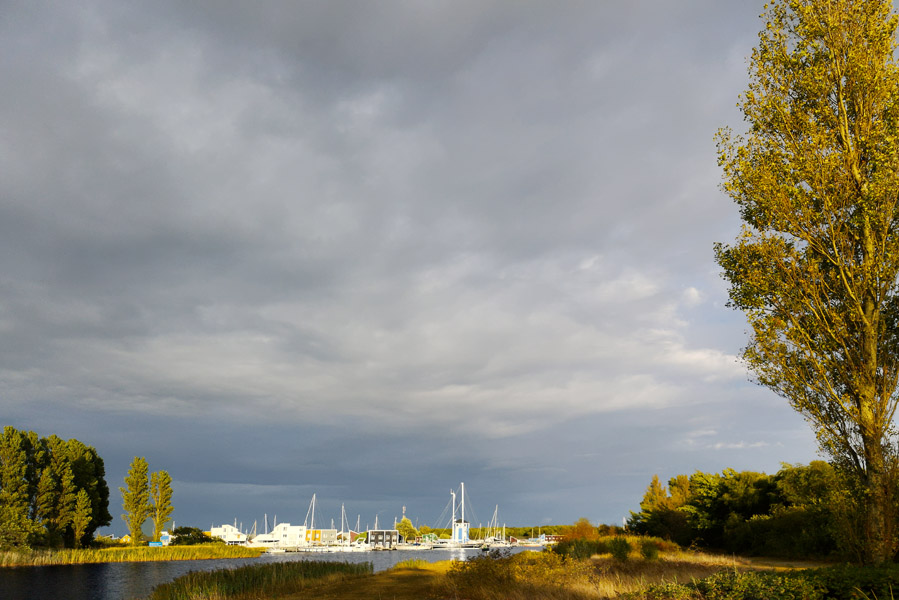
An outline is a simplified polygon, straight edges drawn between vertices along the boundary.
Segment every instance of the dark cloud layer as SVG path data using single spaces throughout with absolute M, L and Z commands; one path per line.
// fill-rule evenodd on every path
M 132 456 L 142 455 L 175 478 L 176 519 L 180 524 L 302 518 L 312 492 L 334 516 L 343 502 L 366 523 L 407 512 L 430 525 L 463 479 L 484 522 L 496 503 L 508 524 L 568 523 L 581 516 L 616 523 L 636 505 L 651 476 L 730 467 L 763 470 L 814 458 L 813 435 L 782 401 L 751 385 L 734 355 L 744 342 L 742 318 L 724 308 L 725 292 L 710 254 L 712 241 L 731 239 L 739 227 L 735 208 L 719 193 L 712 134 L 721 125 L 741 126 L 734 104 L 746 80 L 745 62 L 760 24 L 756 2 L 699 0 L 683 4 L 646 0 L 627 2 L 321 2 L 5 3 L 0 29 L 0 168 L 0 410 L 5 424 L 81 439 L 101 451 L 113 489 L 119 485 Z

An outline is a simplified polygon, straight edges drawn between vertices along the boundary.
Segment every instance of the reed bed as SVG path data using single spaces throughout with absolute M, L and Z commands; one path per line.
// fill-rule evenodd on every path
M 97 549 L 29 550 L 23 551 L 0 551 L 0 567 L 37 566 L 115 562 L 131 562 L 247 558 L 258 557 L 263 549 L 219 544 L 207 544 L 205 545 L 157 547 L 113 547 Z
M 415 569 L 419 570 L 428 568 L 431 564 L 430 562 L 423 559 L 415 558 L 410 558 L 396 563 L 392 568 L 393 570 L 410 569 Z
M 223 569 L 210 572 L 191 572 L 168 583 L 156 587 L 148 600 L 246 600 L 300 593 L 306 586 L 324 583 L 332 583 L 350 578 L 371 575 L 374 571 L 371 563 L 352 564 L 336 562 L 297 561 L 247 566 L 234 569 Z

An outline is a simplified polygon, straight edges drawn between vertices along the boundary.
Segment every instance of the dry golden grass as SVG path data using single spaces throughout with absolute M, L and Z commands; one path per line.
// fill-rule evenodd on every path
M 448 600 L 592 600 L 618 598 L 621 594 L 643 591 L 648 585 L 669 582 L 686 582 L 707 576 L 724 569 L 733 567 L 734 559 L 730 557 L 684 552 L 667 554 L 655 561 L 633 558 L 621 563 L 607 555 L 595 557 L 590 561 L 564 561 L 555 555 L 532 552 L 473 567 L 450 561 L 389 570 L 367 577 L 307 588 L 301 594 L 283 597 L 290 600 L 356 600 L 361 597 L 403 600 L 441 599 Z M 737 558 L 738 569 L 750 568 L 746 562 Z
M 760 568 L 784 568 L 736 557 L 678 550 L 663 553 L 658 560 L 647 560 L 634 553 L 625 561 L 616 560 L 609 555 L 598 555 L 587 561 L 562 560 L 556 555 L 531 552 L 474 566 L 454 562 L 433 563 L 379 573 L 369 577 L 304 590 L 302 598 L 329 600 L 348 600 L 362 597 L 376 598 L 457 600 L 463 598 L 473 600 L 595 600 L 619 597 L 627 593 L 639 593 L 651 585 L 666 583 L 684 583 L 703 578 L 723 570 L 748 570 Z M 292 600 L 299 600 L 300 596 L 291 596 Z
M 609 555 L 596 556 L 591 560 L 598 574 L 598 580 L 595 590 L 597 598 L 614 598 L 624 593 L 640 592 L 650 586 L 665 583 L 683 583 L 703 578 L 725 569 L 747 569 L 748 565 L 742 559 L 698 553 L 677 552 L 663 555 L 657 560 L 647 560 L 640 558 L 631 558 L 624 562 L 616 560 Z

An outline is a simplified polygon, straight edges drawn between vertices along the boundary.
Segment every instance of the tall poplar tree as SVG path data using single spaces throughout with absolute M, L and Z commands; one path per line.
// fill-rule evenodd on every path
M 151 479 L 151 486 L 152 508 L 151 516 L 153 523 L 153 541 L 159 541 L 161 534 L 173 511 L 173 507 L 171 503 L 173 492 L 171 485 L 172 479 L 166 471 L 152 472 Z
M 94 448 L 83 443 L 76 439 L 69 439 L 66 443 L 76 489 L 85 491 L 90 501 L 91 514 L 86 527 L 79 538 L 72 527 L 67 533 L 67 544 L 75 547 L 82 546 L 93 539 L 95 531 L 100 527 L 110 525 L 112 517 L 108 510 L 109 498 L 109 488 L 105 478 L 105 467 L 103 459 L 99 456 Z
M 33 531 L 33 523 L 29 516 L 30 510 L 30 497 L 27 477 L 28 467 L 28 460 L 25 435 L 8 425 L 0 435 L 0 548 L 27 546 L 28 539 Z
M 124 480 L 127 487 L 119 487 L 123 500 L 123 508 L 126 513 L 121 516 L 127 525 L 132 545 L 140 543 L 142 536 L 142 526 L 149 516 L 151 511 L 147 460 L 143 457 L 135 457 L 131 464 L 127 475 Z
M 53 434 L 46 440 L 47 460 L 42 470 L 38 485 L 36 503 L 36 520 L 43 528 L 44 543 L 52 547 L 63 546 L 65 532 L 70 525 L 74 516 L 77 492 L 65 442 Z
M 79 548 L 82 546 L 82 540 L 92 519 L 92 510 L 91 501 L 89 496 L 85 489 L 81 489 L 77 494 L 75 508 L 71 524 L 73 532 L 74 547 Z
M 739 104 L 750 129 L 744 138 L 724 131 L 719 136 L 719 160 L 724 172 L 724 189 L 738 203 L 745 227 L 733 245 L 716 245 L 716 257 L 730 286 L 730 304 L 745 312 L 753 334 L 742 356 L 760 383 L 781 395 L 813 425 L 821 449 L 858 485 L 861 520 L 859 555 L 864 562 L 877 563 L 892 559 L 897 546 L 895 503 L 897 456 L 892 420 L 896 410 L 899 361 L 899 70 L 894 58 L 896 25 L 892 0 L 772 0 L 762 16 L 767 22 L 749 62 L 750 83 Z

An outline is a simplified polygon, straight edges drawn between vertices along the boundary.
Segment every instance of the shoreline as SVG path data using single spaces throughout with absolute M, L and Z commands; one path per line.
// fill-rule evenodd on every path
M 228 559 L 257 558 L 263 553 L 260 549 L 231 546 L 221 546 L 211 545 L 152 547 L 135 547 L 88 549 L 35 550 L 17 551 L 0 551 L 0 568 L 6 568 L 131 562 L 151 562 Z

